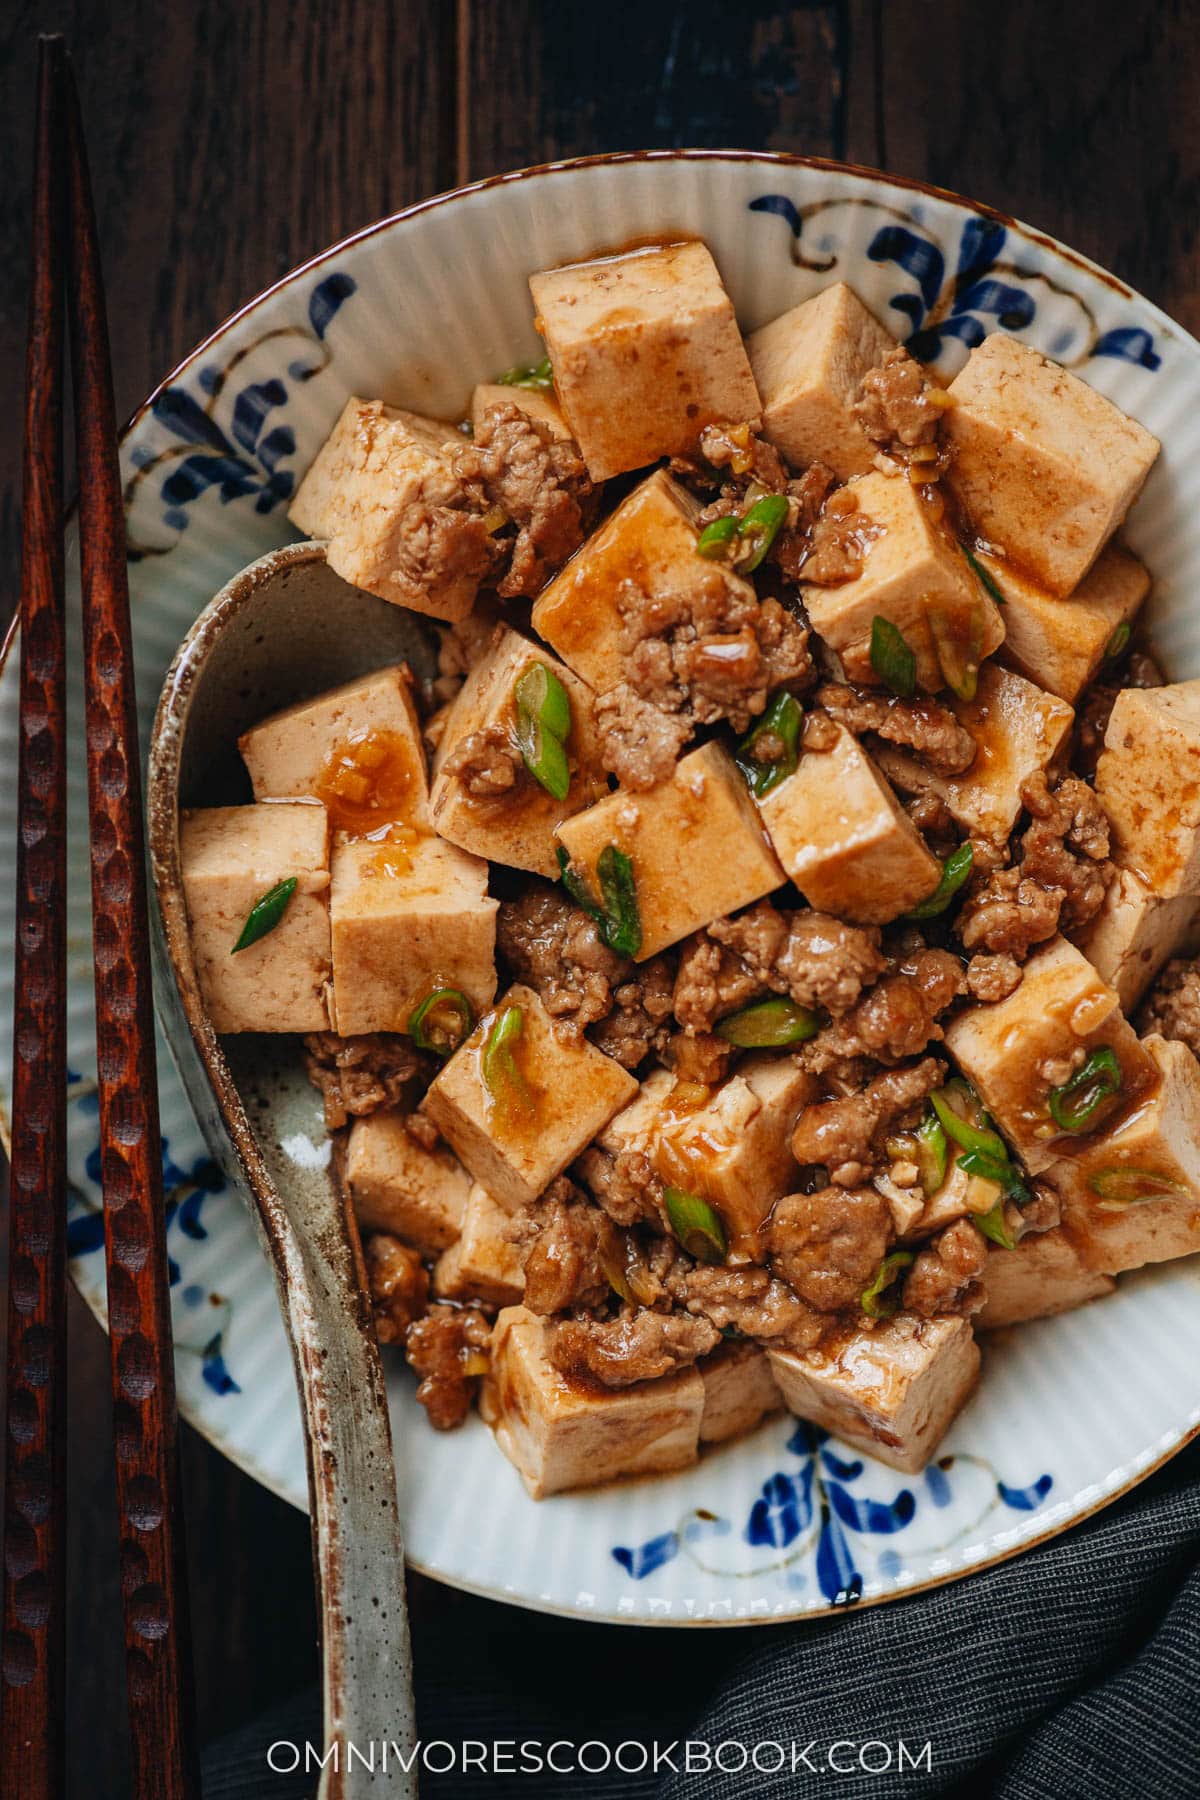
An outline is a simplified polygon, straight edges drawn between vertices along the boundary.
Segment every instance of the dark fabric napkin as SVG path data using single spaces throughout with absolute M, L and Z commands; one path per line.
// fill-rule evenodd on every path
M 1066 1534 L 1004 1565 L 921 1596 L 801 1625 L 719 1630 L 630 1629 L 542 1617 L 413 1581 L 419 1725 L 424 1742 L 590 1740 L 586 1760 L 597 1773 L 422 1773 L 422 1792 L 452 1800 L 509 1791 L 535 1799 L 656 1795 L 662 1800 L 830 1795 L 852 1800 L 900 1795 L 991 1794 L 1006 1800 L 1196 1800 L 1200 1791 L 1200 1446 L 1194 1444 L 1131 1494 Z M 315 1791 L 314 1776 L 271 1774 L 265 1757 L 269 1744 L 321 1740 L 317 1696 L 310 1693 L 210 1748 L 205 1760 L 205 1800 L 292 1800 Z M 680 1766 L 639 1769 L 638 1746 L 655 1743 Z M 701 1744 L 686 1770 L 684 1743 Z M 611 1761 L 618 1744 L 626 1773 Z

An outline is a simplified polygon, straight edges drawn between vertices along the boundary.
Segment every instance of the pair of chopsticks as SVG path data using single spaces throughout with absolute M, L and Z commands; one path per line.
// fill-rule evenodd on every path
M 70 328 L 79 496 L 101 1160 L 105 1231 L 121 1581 L 134 1794 L 189 1800 L 198 1793 L 158 1116 L 140 774 L 125 557 L 125 537 L 101 266 L 76 89 L 61 37 L 40 40 L 36 131 L 31 300 L 27 350 L 21 621 L 20 753 L 2 1653 L 0 1653 L 0 1793 L 15 1800 L 50 1800 L 62 1793 L 65 1749 L 66 683 L 62 489 L 64 311 Z

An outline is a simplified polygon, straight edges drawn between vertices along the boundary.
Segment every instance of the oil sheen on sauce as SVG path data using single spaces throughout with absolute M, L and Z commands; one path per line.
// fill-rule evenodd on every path
M 318 778 L 315 793 L 327 808 L 331 829 L 353 837 L 369 837 L 402 820 L 411 812 L 417 788 L 412 745 L 401 733 L 380 729 L 372 729 L 351 734 L 334 745 Z

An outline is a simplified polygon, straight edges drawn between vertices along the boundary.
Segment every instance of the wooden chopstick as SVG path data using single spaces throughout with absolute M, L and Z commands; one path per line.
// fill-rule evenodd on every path
M 30 304 L 27 350 L 24 437 L 16 942 L 7 1337 L 7 1409 L 3 1605 L 4 1642 L 0 1681 L 0 1793 L 28 1800 L 48 1800 L 61 1794 L 64 1782 L 66 1045 L 65 964 L 66 862 L 66 756 L 62 514 L 63 46 L 61 38 L 41 39 L 39 50 Z
M 177 1420 L 163 1199 L 140 773 L 124 525 L 103 285 L 78 97 L 68 64 L 66 116 L 69 305 L 79 490 L 99 1102 L 120 1549 L 134 1800 L 187 1800 L 199 1792 L 194 1733 L 189 1615 L 178 1463 Z

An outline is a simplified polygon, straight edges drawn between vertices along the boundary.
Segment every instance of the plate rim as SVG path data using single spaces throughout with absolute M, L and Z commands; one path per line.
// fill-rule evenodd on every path
M 541 177 L 620 165 L 723 162 L 847 175 L 887 189 L 921 194 L 996 222 L 1093 277 L 1126 301 L 1134 301 L 1171 338 L 1200 355 L 1200 339 L 1144 294 L 1062 240 L 986 202 L 920 178 L 893 173 L 851 161 L 779 151 L 687 146 L 597 153 L 530 164 L 441 190 L 361 226 L 298 262 L 232 310 L 177 360 L 117 428 L 119 449 L 164 392 L 261 305 L 343 252 L 425 213 L 476 194 Z M 1200 1437 L 1200 1421 L 1182 1427 L 1175 1441 L 1119 1485 L 1068 1517 L 990 1556 L 910 1584 L 856 1600 L 851 1608 L 829 1602 L 818 1608 L 749 1613 L 739 1617 L 661 1614 L 593 1609 L 513 1593 L 429 1566 L 406 1551 L 406 1566 L 430 1580 L 473 1595 L 534 1612 L 591 1623 L 662 1629 L 729 1629 L 806 1622 L 916 1596 L 994 1568 L 1044 1544 L 1091 1519 L 1144 1482 Z M 209 1418 L 187 1399 L 180 1398 L 179 1411 L 193 1429 L 245 1475 L 297 1510 L 308 1511 L 242 1449 L 215 1435 Z M 0 640 L 0 682 L 19 639 L 19 603 Z M 106 1307 L 71 1276 L 78 1292 L 107 1335 Z M 0 1144 L 8 1154 L 12 1141 L 7 1094 L 0 1090 Z M 73 495 L 63 515 L 68 528 L 76 515 Z

